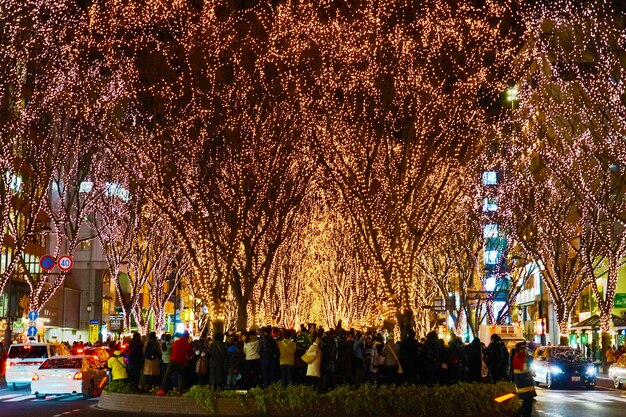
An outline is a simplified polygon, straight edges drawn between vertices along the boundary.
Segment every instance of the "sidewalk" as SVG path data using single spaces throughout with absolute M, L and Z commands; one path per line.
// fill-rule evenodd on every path
M 608 388 L 614 388 L 613 383 L 613 381 L 609 378 L 607 374 L 599 373 L 596 376 L 596 385 L 597 387 Z

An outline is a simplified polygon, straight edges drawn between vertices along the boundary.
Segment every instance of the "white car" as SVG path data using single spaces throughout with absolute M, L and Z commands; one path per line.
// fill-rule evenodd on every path
M 68 355 L 69 351 L 64 345 L 55 343 L 22 343 L 20 344 L 12 344 L 9 348 L 6 363 L 6 382 L 8 387 L 15 389 L 17 384 L 30 384 L 32 379 L 32 374 L 49 358 L 61 355 Z
M 40 399 L 44 398 L 50 394 L 69 394 L 71 395 L 82 394 L 84 398 L 89 398 L 100 392 L 107 381 L 106 369 L 102 367 L 100 362 L 90 356 L 65 356 L 47 359 L 32 376 L 31 389 L 31 393 Z
M 626 381 L 626 353 L 620 356 L 618 361 L 610 366 L 608 373 L 608 377 L 612 380 L 615 388 L 617 389 L 621 389 Z

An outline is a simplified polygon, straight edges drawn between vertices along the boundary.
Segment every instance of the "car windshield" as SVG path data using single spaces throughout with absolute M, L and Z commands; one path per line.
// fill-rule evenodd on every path
M 40 369 L 82 369 L 82 358 L 57 358 L 55 359 L 49 359 L 43 363 Z
M 10 359 L 17 359 L 40 358 L 48 358 L 47 350 L 45 345 L 24 345 L 22 346 L 11 346 L 9 350 L 8 357 Z
M 559 349 L 555 348 L 550 350 L 550 357 L 555 359 L 564 360 L 570 362 L 586 362 L 587 360 L 584 354 L 580 350 L 576 349 L 569 348 Z

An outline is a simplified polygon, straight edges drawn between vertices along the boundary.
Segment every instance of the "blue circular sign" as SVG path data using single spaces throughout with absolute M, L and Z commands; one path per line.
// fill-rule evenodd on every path
M 52 256 L 48 255 L 46 255 L 42 257 L 41 256 L 40 263 L 41 268 L 47 271 L 51 270 L 54 266 L 55 264 L 55 260 Z
M 33 321 L 37 320 L 38 316 L 38 312 L 33 310 L 28 313 L 28 319 L 32 321 Z
M 27 333 L 29 337 L 33 337 L 37 335 L 37 328 L 34 326 L 30 326 L 27 331 Z

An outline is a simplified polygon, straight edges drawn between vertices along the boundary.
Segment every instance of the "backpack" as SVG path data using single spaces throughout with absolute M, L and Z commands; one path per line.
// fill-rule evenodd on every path
M 200 357 L 197 362 L 196 365 L 196 374 L 200 376 L 203 376 L 208 374 L 208 359 L 205 357 Z

